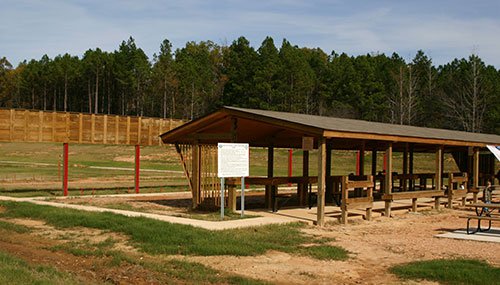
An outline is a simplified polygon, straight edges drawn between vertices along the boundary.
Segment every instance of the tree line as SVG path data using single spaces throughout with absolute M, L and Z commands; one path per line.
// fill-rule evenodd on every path
M 318 48 L 299 47 L 284 39 L 278 48 L 272 37 L 267 37 L 256 50 L 245 37 L 238 38 L 229 46 L 219 45 L 211 41 L 189 42 L 175 50 L 167 39 L 161 43 L 159 51 L 150 59 L 131 37 L 111 53 L 97 48 L 87 50 L 81 57 L 67 54 L 24 61 L 14 68 L 5 57 L 0 58 L 0 107 L 160 117 L 191 119 L 204 115 L 225 105 L 359 119 L 400 124 L 453 129 L 475 132 L 487 132 L 500 134 L 500 71 L 491 65 L 487 65 L 475 54 L 438 66 L 434 65 L 431 58 L 422 51 L 418 51 L 412 60 L 406 60 L 396 53 L 389 56 L 379 53 L 351 56 L 333 51 L 328 54 Z

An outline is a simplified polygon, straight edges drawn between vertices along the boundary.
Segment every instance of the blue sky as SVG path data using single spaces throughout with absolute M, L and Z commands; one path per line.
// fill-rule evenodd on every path
M 66 53 L 80 56 L 88 49 L 98 47 L 109 52 L 117 49 L 120 43 L 131 35 L 150 58 L 159 50 L 160 43 L 166 38 L 170 40 L 175 48 L 183 47 L 187 41 L 211 40 L 216 43 L 230 45 L 238 36 L 245 36 L 257 49 L 266 36 L 272 36 L 279 47 L 283 38 L 300 47 L 319 47 L 329 54 L 333 50 L 353 55 L 372 53 L 398 54 L 408 60 L 412 59 L 418 49 L 422 49 L 431 57 L 436 65 L 447 63 L 453 59 L 467 57 L 472 53 L 478 54 L 486 63 L 500 68 L 500 0 L 455 1 L 447 0 L 392 1 L 346 0 L 312 0 L 308 1 L 288 0 L 195 0 L 173 1 L 147 0 L 87 0 L 0 0 L 0 57 L 4 56 L 15 65 L 24 59 L 38 59 L 46 53 L 51 57 Z

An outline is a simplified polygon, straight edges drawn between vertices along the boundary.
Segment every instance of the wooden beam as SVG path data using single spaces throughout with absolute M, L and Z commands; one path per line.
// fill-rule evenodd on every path
M 317 204 L 317 226 L 324 226 L 325 202 L 325 187 L 326 165 L 326 138 L 322 137 L 318 139 L 318 175 Z
M 197 140 L 201 141 L 208 140 L 216 140 L 231 141 L 234 135 L 230 132 L 227 133 L 197 133 L 191 134 L 184 136 L 189 140 Z
M 465 146 L 486 147 L 486 143 L 481 143 L 464 141 L 452 140 L 436 139 L 413 137 L 408 137 L 393 135 L 374 134 L 360 133 L 337 131 L 324 131 L 323 135 L 327 138 L 340 138 L 357 139 L 372 140 L 389 141 L 395 143 L 400 142 L 404 142 L 424 144 L 438 145 L 461 146 Z
M 386 162 L 385 185 L 384 193 L 389 196 L 392 192 L 392 143 L 389 143 L 386 149 L 385 158 L 386 156 Z M 385 201 L 385 216 L 390 218 L 391 214 L 391 201 Z

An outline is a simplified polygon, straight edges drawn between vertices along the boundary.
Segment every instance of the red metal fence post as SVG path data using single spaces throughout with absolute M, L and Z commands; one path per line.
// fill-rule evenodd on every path
M 66 196 L 68 195 L 68 143 L 64 143 L 63 146 L 63 195 Z
M 356 175 L 359 176 L 360 174 L 360 151 L 357 151 L 356 160 Z
M 138 193 L 139 193 L 140 172 L 140 145 L 136 145 L 135 148 L 135 192 Z

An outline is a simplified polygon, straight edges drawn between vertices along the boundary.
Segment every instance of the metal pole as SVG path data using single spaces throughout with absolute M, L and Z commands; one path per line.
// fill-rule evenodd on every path
M 224 220 L 224 190 L 225 186 L 224 183 L 225 178 L 223 176 L 221 179 L 221 191 L 220 195 L 221 207 L 221 220 Z
M 135 192 L 138 193 L 139 193 L 140 174 L 140 147 L 141 146 L 137 145 L 135 147 Z
M 63 192 L 64 196 L 67 196 L 68 194 L 68 143 L 64 143 L 63 146 Z
M 240 198 L 241 202 L 241 217 L 245 216 L 244 215 L 244 196 L 245 184 L 244 180 L 245 182 L 245 177 L 242 177 L 241 180 L 241 200 Z

